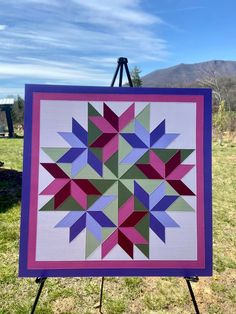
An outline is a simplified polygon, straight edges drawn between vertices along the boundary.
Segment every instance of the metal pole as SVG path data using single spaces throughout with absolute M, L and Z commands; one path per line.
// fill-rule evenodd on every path
M 123 63 L 121 63 L 120 66 L 120 70 L 119 83 L 119 87 L 122 87 L 123 73 Z
M 116 79 L 117 77 L 118 72 L 120 67 L 119 60 L 117 66 L 117 67 L 115 72 L 111 83 L 111 87 L 113 87 Z
M 102 277 L 101 285 L 100 292 L 100 296 L 99 309 L 99 313 L 102 313 L 102 309 L 103 297 L 103 292 L 104 288 L 103 290 L 104 284 L 104 279 L 106 278 Z
M 36 296 L 31 312 L 31 314 L 34 314 L 39 299 L 47 277 L 37 277 L 35 281 L 36 281 L 36 283 L 40 284 L 37 295 Z
M 6 115 L 7 122 L 8 126 L 9 138 L 13 138 L 14 134 L 14 130 L 13 125 L 11 114 L 11 109 L 10 107 L 6 107 L 5 111 Z
M 133 84 L 130 74 L 127 63 L 128 63 L 128 60 L 126 64 L 125 62 L 124 64 L 126 72 L 130 87 L 133 87 Z
M 184 277 L 184 278 L 186 281 L 191 297 L 195 310 L 195 312 L 196 314 L 200 314 L 197 303 L 195 297 L 191 284 L 191 280 L 192 282 L 196 282 L 200 279 L 197 277 Z

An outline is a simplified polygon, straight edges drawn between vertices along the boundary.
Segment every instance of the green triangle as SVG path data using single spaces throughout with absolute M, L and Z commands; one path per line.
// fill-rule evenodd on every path
M 112 173 L 110 169 L 109 170 L 105 164 L 103 164 L 103 178 L 110 179 L 117 179 L 117 176 L 116 176 Z
M 55 162 L 61 158 L 70 148 L 50 148 L 42 147 L 42 150 Z
M 96 148 L 90 147 L 89 150 L 101 161 L 102 161 L 103 153 L 101 148 Z
M 88 102 L 88 116 L 101 116 L 101 114 L 93 107 L 91 103 Z
M 193 149 L 182 149 L 180 150 L 181 154 L 181 162 L 182 162 L 195 150 Z
M 84 211 L 84 209 L 75 201 L 73 197 L 69 196 L 60 206 L 55 209 L 57 211 Z
M 144 216 L 138 223 L 135 227 L 135 228 L 148 242 L 149 238 L 149 216 L 148 214 Z
M 194 209 L 181 197 L 180 197 L 166 210 L 169 211 L 194 211 Z
M 76 179 L 101 179 L 101 177 L 91 166 L 87 164 L 84 168 L 82 168 L 80 172 L 76 175 Z
M 169 160 L 170 160 L 171 157 L 175 155 L 178 150 L 179 149 L 152 149 L 153 152 L 165 163 Z
M 179 195 L 177 191 L 167 182 L 165 182 L 166 192 L 165 190 L 166 194 L 167 195 Z
M 125 174 L 121 176 L 121 179 L 147 179 L 147 178 L 135 165 L 131 167 Z
M 100 198 L 100 195 L 88 195 L 87 199 L 88 203 L 88 208 L 92 206 L 94 203 L 95 202 Z
M 57 163 L 58 167 L 59 166 L 71 179 L 72 177 L 71 171 L 72 165 L 71 163 Z
M 112 155 L 111 158 L 108 159 L 105 163 L 105 164 L 110 171 L 117 177 L 118 177 L 118 153 L 116 153 Z
M 121 134 L 122 133 L 134 133 L 135 131 L 134 124 L 134 120 L 132 121 L 123 129 L 122 130 Z
M 117 181 L 115 180 L 105 180 L 99 179 L 101 180 L 97 179 L 99 180 L 95 179 L 91 179 L 93 180 L 90 180 L 91 184 L 92 184 L 98 189 L 101 194 L 103 194 Z
M 118 223 L 118 200 L 117 198 L 112 202 L 103 210 L 104 214 L 106 214 L 106 215 L 117 227 Z
M 118 183 L 118 206 L 121 207 L 132 195 L 132 193 L 126 188 L 124 184 L 120 183 L 122 182 L 120 180 Z
M 123 179 L 121 180 L 120 180 L 125 187 L 133 194 L 134 192 L 134 180 L 130 179 L 132 180 L 128 179 Z
M 136 246 L 148 259 L 149 257 L 149 245 L 147 244 L 136 244 Z
M 112 184 L 114 185 L 112 185 L 105 191 L 105 195 L 114 195 L 118 196 L 118 181 L 116 181 Z
M 136 211 L 147 211 L 148 210 L 135 196 L 134 201 L 135 212 Z
M 132 166 L 133 165 L 123 164 L 119 164 L 119 170 L 118 168 L 119 174 L 119 178 L 123 176 Z
M 87 230 L 86 231 L 86 257 L 87 259 L 89 255 L 90 255 L 99 247 L 100 243 L 92 234 L 92 233 Z
M 159 179 L 154 180 L 146 179 L 139 179 L 135 181 L 148 193 L 150 194 L 164 181 L 162 180 L 157 180 Z
M 101 130 L 99 130 L 89 119 L 88 124 L 88 144 L 90 145 L 102 134 Z
M 144 155 L 135 163 L 138 164 L 148 164 L 150 160 L 149 155 L 149 149 L 148 151 L 144 153 Z
M 132 148 L 124 138 L 120 135 L 119 138 L 119 148 L 118 152 L 119 156 L 119 161 L 123 160 L 132 150 Z
M 116 227 L 104 227 L 102 230 L 102 237 L 103 241 L 105 240 L 115 231 Z
M 149 104 L 136 116 L 136 120 L 138 120 L 149 132 L 150 130 L 150 104 Z
M 54 202 L 54 197 L 48 201 L 40 210 L 41 211 L 54 211 L 54 205 L 55 207 Z

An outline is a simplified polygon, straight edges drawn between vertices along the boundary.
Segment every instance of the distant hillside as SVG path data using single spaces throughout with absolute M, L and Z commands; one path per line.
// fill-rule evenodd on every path
M 220 77 L 236 77 L 236 61 L 231 61 L 216 60 L 212 61 L 204 62 L 192 64 L 181 64 L 171 67 L 164 69 L 154 71 L 149 74 L 142 77 L 143 87 L 177 87 L 192 86 L 196 84 L 197 80 L 202 79 L 206 73 L 214 71 L 215 74 Z

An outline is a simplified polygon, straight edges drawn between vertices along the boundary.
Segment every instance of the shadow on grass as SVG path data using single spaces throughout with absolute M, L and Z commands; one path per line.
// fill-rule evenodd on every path
M 21 190 L 22 174 L 23 173 L 18 171 L 9 169 L 0 168 L 0 213 L 4 213 L 20 201 L 21 197 Z

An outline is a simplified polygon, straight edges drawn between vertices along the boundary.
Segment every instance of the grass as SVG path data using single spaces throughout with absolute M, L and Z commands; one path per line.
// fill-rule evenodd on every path
M 236 171 L 236 145 L 229 141 L 221 147 L 213 143 L 213 213 L 214 235 L 214 276 L 210 278 L 200 278 L 199 282 L 193 285 L 200 312 L 211 314 L 215 313 L 230 314 L 235 312 L 236 304 L 236 231 L 235 209 Z M 17 278 L 18 266 L 18 252 L 20 209 L 20 185 L 22 157 L 22 139 L 0 139 L 0 160 L 5 162 L 4 168 L 13 180 L 8 180 L 6 173 L 2 176 L 3 170 L 0 170 L 0 258 L 1 262 L 0 273 L 0 314 L 27 314 L 33 303 L 38 287 L 33 278 L 29 279 L 21 279 Z M 136 314 L 173 313 L 190 314 L 194 312 L 185 281 L 181 278 L 174 278 L 133 277 L 129 278 L 105 278 L 103 310 L 104 314 L 118 314 L 123 313 Z M 71 313 L 90 314 L 99 313 L 97 306 L 99 299 L 99 293 L 101 278 L 50 278 L 46 282 L 36 313 L 45 314 L 66 314 Z

